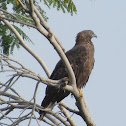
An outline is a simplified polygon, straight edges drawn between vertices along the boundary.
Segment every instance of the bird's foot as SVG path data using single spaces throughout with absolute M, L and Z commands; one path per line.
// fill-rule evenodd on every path
M 78 88 L 79 93 L 81 98 L 83 97 L 83 93 L 81 89 Z
M 63 80 L 63 84 L 60 85 L 61 88 L 66 86 L 69 82 L 69 78 L 67 77 L 66 76 Z
M 67 77 L 65 77 L 65 81 L 69 81 L 69 78 Z

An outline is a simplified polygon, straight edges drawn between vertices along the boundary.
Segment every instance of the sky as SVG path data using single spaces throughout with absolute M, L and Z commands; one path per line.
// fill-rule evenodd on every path
M 90 112 L 97 126 L 126 126 L 126 121 L 125 117 L 126 111 L 126 99 L 125 101 L 126 93 L 126 60 L 125 56 L 126 52 L 126 1 L 124 0 L 117 1 L 113 0 L 82 0 L 80 1 L 74 1 L 77 8 L 78 12 L 72 16 L 69 14 L 65 14 L 53 8 L 49 9 L 42 4 L 42 6 L 46 11 L 49 18 L 48 23 L 47 23 L 59 39 L 60 39 L 66 50 L 70 49 L 74 46 L 75 42 L 75 38 L 78 32 L 89 29 L 93 31 L 97 36 L 97 40 L 96 38 L 92 39 L 95 47 L 95 63 L 94 68 L 88 82 L 86 86 L 83 90 Z M 46 39 L 37 31 L 30 29 L 24 28 L 24 32 L 27 33 L 34 43 L 35 44 L 27 43 L 42 59 L 46 63 L 51 73 L 60 58 L 59 57 L 54 49 Z M 46 76 L 40 66 L 29 53 L 22 48 L 19 50 L 15 49 L 13 56 L 10 57 L 16 59 L 22 63 L 28 68 L 34 71 L 44 77 Z M 21 80 L 14 87 L 22 94 L 25 99 L 31 99 L 34 91 L 35 82 L 24 78 Z M 39 86 L 39 90 L 37 94 L 37 103 L 40 104 L 44 96 L 45 86 L 41 85 Z M 69 107 L 75 108 L 75 100 L 69 96 L 64 101 Z M 78 126 L 87 126 L 80 117 L 72 116 Z M 33 122 L 32 124 L 33 126 L 37 123 Z M 45 126 L 47 124 L 40 123 Z M 25 124 L 20 124 L 22 126 Z

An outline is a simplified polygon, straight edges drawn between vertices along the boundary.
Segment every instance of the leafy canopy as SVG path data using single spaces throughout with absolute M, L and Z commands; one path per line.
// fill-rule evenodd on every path
M 26 27 L 30 28 L 30 25 L 34 25 L 34 22 L 31 17 L 22 7 L 20 3 L 20 1 L 24 4 L 23 5 L 29 8 L 29 6 L 27 2 L 25 2 L 29 0 L 27 0 L 0 0 L 0 14 L 4 15 L 4 19 L 5 19 L 12 22 L 12 24 L 22 37 L 25 41 L 29 41 L 31 42 L 30 38 L 21 30 L 21 27 L 28 26 Z M 72 15 L 77 12 L 76 7 L 73 2 L 72 0 L 33 0 L 34 4 L 37 8 L 43 17 L 46 22 L 48 19 L 48 17 L 46 15 L 46 11 L 42 9 L 41 5 L 44 4 L 44 5 L 49 7 L 50 9 L 51 5 L 53 8 L 57 8 L 57 11 L 62 10 L 63 13 L 67 12 L 66 11 Z M 15 46 L 18 48 L 20 48 L 19 41 L 15 36 L 14 34 L 1 20 L 2 17 L 0 15 L 0 52 L 1 52 L 7 55 L 12 54 Z M 27 25 L 28 23 L 29 25 L 29 26 Z

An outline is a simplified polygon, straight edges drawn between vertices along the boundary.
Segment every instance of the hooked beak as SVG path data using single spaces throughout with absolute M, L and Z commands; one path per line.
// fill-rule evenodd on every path
M 93 34 L 92 38 L 93 37 L 97 38 L 97 35 L 96 34 Z

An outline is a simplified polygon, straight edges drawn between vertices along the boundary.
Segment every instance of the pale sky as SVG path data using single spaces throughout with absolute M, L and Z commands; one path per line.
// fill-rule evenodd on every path
M 98 38 L 92 39 L 95 47 L 95 65 L 89 80 L 86 86 L 83 90 L 90 112 L 97 126 L 126 126 L 126 120 L 125 116 L 126 112 L 126 66 L 126 56 L 125 58 L 126 50 L 126 1 L 124 0 L 117 1 L 113 0 L 83 0 L 79 1 L 74 1 L 78 11 L 76 15 L 72 16 L 69 14 L 63 14 L 62 11 L 57 12 L 56 9 L 51 8 L 50 10 L 46 7 L 42 5 L 47 11 L 47 15 L 49 18 L 48 23 L 49 27 L 53 30 L 56 35 L 62 42 L 66 50 L 71 49 L 75 43 L 75 38 L 77 33 L 83 30 L 89 29 L 94 31 Z M 32 29 L 26 29 L 25 27 L 24 32 L 28 33 L 29 37 L 33 40 L 34 44 L 28 43 L 43 60 L 49 68 L 51 73 L 56 64 L 59 59 L 59 57 L 56 53 L 53 48 L 47 40 L 38 32 Z M 19 51 L 15 50 L 14 55 L 10 57 L 16 59 L 22 63 L 27 67 L 38 73 L 42 76 L 46 77 L 46 76 L 40 66 L 24 49 L 20 49 Z M 30 99 L 34 90 L 35 81 L 33 82 L 23 78 L 15 87 L 25 98 Z M 40 104 L 44 96 L 43 97 L 45 89 L 41 84 L 37 96 L 37 103 Z M 70 96 L 63 101 L 70 107 L 75 108 L 75 100 Z M 78 126 L 87 126 L 80 117 L 72 116 Z M 23 85 L 25 88 L 27 84 L 27 88 L 23 89 Z M 33 126 L 37 123 L 33 122 Z M 40 123 L 45 126 L 47 124 Z M 26 90 L 29 89 L 29 92 Z M 24 124 L 19 125 L 23 126 Z

